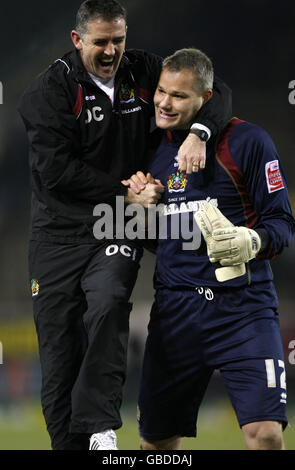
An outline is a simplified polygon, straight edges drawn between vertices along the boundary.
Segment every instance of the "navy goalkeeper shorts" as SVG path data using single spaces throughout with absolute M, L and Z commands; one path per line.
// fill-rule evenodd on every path
M 273 420 L 281 422 L 284 429 L 287 424 L 286 409 L 286 388 L 283 350 L 277 308 L 270 308 L 277 303 L 271 283 L 263 283 L 259 285 L 242 288 L 222 288 L 214 290 L 206 288 L 199 288 L 195 290 L 181 290 L 161 289 L 157 291 L 150 318 L 139 395 L 139 427 L 141 436 L 150 441 L 164 439 L 175 435 L 190 437 L 196 436 L 196 427 L 198 412 L 212 374 L 215 370 L 219 370 L 222 377 L 240 426 L 253 422 Z

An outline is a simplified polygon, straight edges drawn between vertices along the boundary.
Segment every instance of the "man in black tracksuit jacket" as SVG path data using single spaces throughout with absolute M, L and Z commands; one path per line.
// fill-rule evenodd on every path
M 97 240 L 93 233 L 94 218 L 93 209 L 99 202 L 115 207 L 117 195 L 124 197 L 125 203 L 138 202 L 144 206 L 159 199 L 161 190 L 156 182 L 150 184 L 138 195 L 121 182 L 140 170 L 146 170 L 154 95 L 161 69 L 162 58 L 139 50 L 124 51 L 125 40 L 115 35 L 117 26 L 126 28 L 125 10 L 114 0 L 92 0 L 83 3 L 81 9 L 88 12 L 87 27 L 95 27 L 100 39 L 93 45 L 98 48 L 96 65 L 100 72 L 93 71 L 86 59 L 94 57 L 92 45 L 87 49 L 91 36 L 87 29 L 80 42 L 72 37 L 76 49 L 56 61 L 33 81 L 22 97 L 19 109 L 28 134 L 32 187 L 29 265 L 35 322 L 38 336 L 42 376 L 41 402 L 53 449 L 88 449 L 90 436 L 121 427 L 120 409 L 123 383 L 125 379 L 131 293 L 135 283 L 143 250 L 140 241 L 123 239 Z M 215 96 L 195 119 L 202 124 L 216 134 L 231 115 L 231 95 L 226 85 L 219 81 L 214 85 Z M 114 80 L 114 101 L 93 80 L 93 75 Z M 117 448 L 95 443 L 91 448 Z M 102 50 L 111 46 L 111 53 Z

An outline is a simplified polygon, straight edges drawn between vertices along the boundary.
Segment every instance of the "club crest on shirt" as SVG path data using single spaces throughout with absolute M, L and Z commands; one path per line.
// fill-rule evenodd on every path
M 135 101 L 135 94 L 134 89 L 131 89 L 128 84 L 122 84 L 121 87 L 119 96 L 121 104 L 122 103 L 131 103 Z
M 32 279 L 31 282 L 31 287 L 32 295 L 33 297 L 38 295 L 39 293 L 39 283 L 37 279 Z
M 187 184 L 187 176 L 185 172 L 182 172 L 178 171 L 175 173 L 171 173 L 168 178 L 167 185 L 169 193 L 178 192 L 184 192 Z

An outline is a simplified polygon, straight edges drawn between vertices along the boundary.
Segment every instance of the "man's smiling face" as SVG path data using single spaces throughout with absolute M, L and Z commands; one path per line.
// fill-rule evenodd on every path
M 77 31 L 72 31 L 71 37 L 75 46 L 80 52 L 82 61 L 87 71 L 104 80 L 108 80 L 112 78 L 117 71 L 125 48 L 127 27 L 124 18 L 119 17 L 111 21 L 107 21 L 103 19 L 98 19 L 94 21 L 89 21 L 87 31 L 82 37 Z
M 192 70 L 186 69 L 179 71 L 172 71 L 164 68 L 161 74 L 156 92 L 154 96 L 155 113 L 157 126 L 163 129 L 188 129 L 192 120 L 207 99 L 207 93 L 200 94 L 197 89 L 197 79 L 195 74 Z

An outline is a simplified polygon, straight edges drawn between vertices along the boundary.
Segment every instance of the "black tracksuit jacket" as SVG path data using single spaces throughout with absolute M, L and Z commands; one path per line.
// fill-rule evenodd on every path
M 100 203 L 114 204 L 116 195 L 125 195 L 127 189 L 120 182 L 139 170 L 146 171 L 151 124 L 154 113 L 153 97 L 161 70 L 162 58 L 141 50 L 127 50 L 124 54 L 115 78 L 115 98 L 114 106 L 109 98 L 91 79 L 83 65 L 78 51 L 74 50 L 55 62 L 35 79 L 22 96 L 19 106 L 19 110 L 28 134 L 29 146 L 29 157 L 32 177 L 31 224 L 31 239 L 57 240 L 65 242 L 86 241 L 95 241 L 92 230 L 95 219 L 93 215 L 94 206 Z M 231 116 L 231 91 L 222 81 L 215 78 L 213 98 L 201 108 L 195 121 L 208 126 L 214 135 L 222 128 Z

